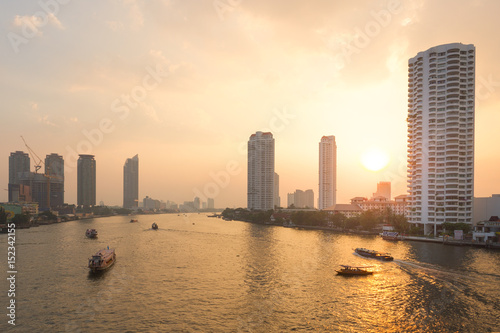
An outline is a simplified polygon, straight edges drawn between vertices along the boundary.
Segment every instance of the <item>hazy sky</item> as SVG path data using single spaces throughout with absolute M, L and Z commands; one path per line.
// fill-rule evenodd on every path
M 76 203 L 76 152 L 94 154 L 97 162 L 97 200 L 109 205 L 121 205 L 123 196 L 123 166 L 126 159 L 139 154 L 139 199 L 145 196 L 182 203 L 196 196 L 214 196 L 216 207 L 246 207 L 247 156 L 246 146 L 249 136 L 259 130 L 273 131 L 276 144 L 276 171 L 280 176 L 281 203 L 286 205 L 286 193 L 313 188 L 317 202 L 318 190 L 318 145 L 322 135 L 335 135 L 338 148 L 338 203 L 348 203 L 353 196 L 372 196 L 378 181 L 391 181 L 393 196 L 406 193 L 406 173 L 407 61 L 419 52 L 436 45 L 457 42 L 476 45 L 476 121 L 475 196 L 489 196 L 500 191 L 500 147 L 498 135 L 500 120 L 500 0 L 459 1 L 455 0 L 375 1 L 222 0 L 192 1 L 94 1 L 42 0 L 37 1 L 1 1 L 0 6 L 1 38 L 0 67 L 1 114 L 0 181 L 7 189 L 9 153 L 18 150 L 27 151 L 21 138 L 43 159 L 50 153 L 63 154 L 66 164 L 65 202 Z M 388 166 L 377 172 L 366 170 L 361 161 L 362 155 L 372 149 L 383 150 L 391 158 Z M 7 201 L 7 193 L 4 189 L 0 201 Z

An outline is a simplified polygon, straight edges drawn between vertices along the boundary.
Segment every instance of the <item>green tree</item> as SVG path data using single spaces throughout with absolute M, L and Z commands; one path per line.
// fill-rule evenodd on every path
M 345 228 L 347 219 L 345 215 L 341 213 L 335 213 L 335 214 L 330 216 L 330 220 L 334 226 L 338 227 L 339 228 Z
M 382 215 L 378 211 L 372 210 L 368 210 L 361 213 L 359 222 L 360 222 L 361 227 L 366 230 L 370 230 L 375 228 L 383 219 Z
M 7 222 L 7 216 L 8 216 L 6 212 L 5 213 L 5 209 L 1 206 L 0 207 L 0 224 L 6 224 Z
M 464 234 L 468 234 L 471 230 L 471 225 L 466 223 L 457 223 L 449 222 L 445 222 L 443 223 L 442 224 L 442 228 L 447 231 L 449 231 L 452 233 L 456 230 L 463 230 Z
M 42 219 L 49 220 L 56 220 L 57 218 L 57 216 L 52 213 L 53 212 L 46 210 L 48 211 L 44 211 L 38 214 L 39 217 L 42 217 Z
M 16 226 L 29 226 L 30 222 L 30 217 L 31 217 L 29 213 L 24 213 L 22 214 L 16 214 L 12 220 L 12 222 L 16 224 Z
M 397 232 L 402 233 L 409 233 L 411 226 L 407 219 L 404 215 L 398 215 L 394 214 L 391 220 L 391 224 Z

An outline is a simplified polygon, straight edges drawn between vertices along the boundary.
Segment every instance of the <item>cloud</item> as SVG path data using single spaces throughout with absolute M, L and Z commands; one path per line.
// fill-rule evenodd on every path
M 116 21 L 106 21 L 106 25 L 113 31 L 120 31 L 124 30 L 124 26 L 122 22 Z
M 59 126 L 49 120 L 49 116 L 48 115 L 44 115 L 42 116 L 38 116 L 38 122 L 40 122 L 40 123 L 54 127 L 59 127 Z
M 131 20 L 131 27 L 132 29 L 136 29 L 141 28 L 144 24 L 144 17 L 141 9 L 136 0 L 126 0 L 124 3 L 129 6 L 129 16 Z
M 38 12 L 42 15 L 37 15 L 38 13 L 34 15 L 30 16 L 24 16 L 16 15 L 12 23 L 14 27 L 24 28 L 28 28 L 37 34 L 42 35 L 40 29 L 48 24 L 50 24 L 55 27 L 61 30 L 65 30 L 65 27 L 53 13 Z

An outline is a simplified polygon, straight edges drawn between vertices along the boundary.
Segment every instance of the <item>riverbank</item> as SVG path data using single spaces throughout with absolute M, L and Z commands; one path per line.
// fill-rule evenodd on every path
M 390 242 L 399 241 L 413 241 L 420 242 L 439 243 L 450 246 L 466 246 L 500 250 L 500 243 L 488 243 L 465 240 L 455 240 L 451 238 L 447 238 L 439 237 L 435 238 L 415 236 L 400 236 L 396 239 L 392 240 L 385 240 Z M 281 224 L 268 222 L 263 223 L 244 220 L 236 220 L 238 221 L 259 224 L 276 226 L 280 227 L 291 228 L 299 230 L 319 230 L 343 234 L 363 235 L 372 236 L 380 236 L 380 232 L 351 229 L 334 228 L 318 226 L 300 225 L 287 225 L 285 226 Z

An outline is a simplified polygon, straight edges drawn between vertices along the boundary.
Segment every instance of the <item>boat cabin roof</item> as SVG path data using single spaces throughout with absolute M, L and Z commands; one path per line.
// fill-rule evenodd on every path
M 344 265 L 340 265 L 341 267 L 348 268 L 355 268 L 362 269 L 374 267 L 375 266 L 356 266 Z

